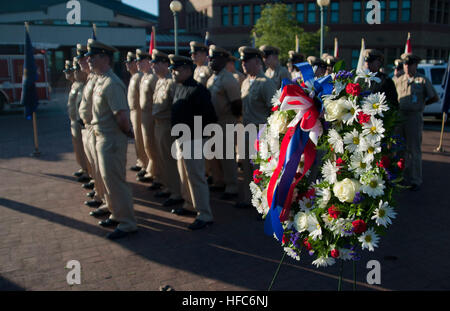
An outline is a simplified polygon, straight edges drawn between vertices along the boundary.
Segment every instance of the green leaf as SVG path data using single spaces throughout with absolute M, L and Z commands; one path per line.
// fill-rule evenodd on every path
M 337 73 L 338 72 L 345 69 L 346 65 L 344 60 L 341 60 L 339 61 L 335 64 L 333 68 L 333 72 Z

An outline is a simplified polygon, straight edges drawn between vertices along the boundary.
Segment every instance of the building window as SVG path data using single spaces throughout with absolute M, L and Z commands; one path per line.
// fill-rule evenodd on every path
M 443 24 L 447 24 L 448 26 L 449 22 L 449 5 L 450 5 L 448 1 L 446 1 L 444 5 L 444 17 Z
M 362 12 L 361 1 L 354 1 L 353 4 L 353 18 L 352 16 L 353 23 L 361 23 L 361 14 Z
M 297 3 L 296 6 L 296 18 L 299 23 L 304 23 L 304 18 L 305 8 L 304 3 Z
M 389 3 L 389 21 L 392 22 L 397 22 L 398 20 L 398 1 L 396 0 L 391 0 Z
M 249 5 L 245 5 L 241 8 L 243 8 L 243 25 L 250 25 L 250 7 Z
M 435 0 L 431 0 L 430 2 L 429 17 L 429 21 L 430 23 L 434 23 L 435 21 L 436 3 Z
M 309 4 L 308 2 L 308 23 L 311 24 L 316 23 L 316 6 L 314 2 L 310 2 Z
M 402 14 L 401 21 L 404 22 L 409 22 L 411 19 L 411 0 L 403 0 L 402 3 L 402 9 L 401 16 Z
M 228 26 L 229 24 L 229 8 L 227 6 L 223 6 L 222 9 L 222 26 Z
M 352 50 L 352 63 L 351 67 L 354 68 L 356 68 L 358 64 L 360 54 L 360 50 L 356 49 Z
M 259 5 L 254 5 L 253 8 L 253 21 L 255 25 L 257 21 L 261 16 L 261 6 Z
M 330 23 L 338 23 L 339 21 L 339 2 L 332 2 L 331 5 L 331 12 Z
M 386 13 L 386 2 L 387 1 L 383 0 L 381 1 L 380 2 L 380 8 L 381 14 L 380 18 L 381 22 L 384 22 L 385 21 Z
M 437 10 L 436 19 L 436 23 L 442 23 L 443 9 L 443 5 L 442 1 L 439 0 L 437 3 Z
M 235 26 L 240 24 L 239 17 L 239 11 L 240 7 L 238 6 L 232 6 L 232 25 Z

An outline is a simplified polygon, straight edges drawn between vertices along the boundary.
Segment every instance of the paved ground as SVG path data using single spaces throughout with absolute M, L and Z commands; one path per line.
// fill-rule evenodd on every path
M 32 125 L 19 114 L 0 115 L 0 240 L 0 290 L 158 290 L 160 285 L 169 284 L 178 290 L 267 290 L 282 254 L 281 249 L 274 239 L 263 234 L 263 223 L 256 220 L 256 212 L 252 210 L 235 210 L 229 202 L 219 200 L 216 194 L 212 195 L 211 202 L 216 224 L 205 230 L 191 232 L 185 228 L 194 219 L 172 215 L 170 209 L 162 207 L 160 199 L 154 199 L 152 193 L 135 181 L 134 173 L 129 170 L 127 178 L 133 189 L 135 207 L 140 229 L 137 235 L 114 243 L 104 238 L 108 230 L 97 226 L 97 220 L 89 216 L 89 208 L 83 205 L 85 192 L 71 175 L 77 169 L 71 147 L 69 124 L 65 110 L 64 95 L 56 103 L 41 107 L 38 113 L 39 139 L 42 158 L 33 158 L 28 155 L 33 151 Z M 450 251 L 448 241 L 450 234 L 450 205 L 448 197 L 448 177 L 450 173 L 450 153 L 436 154 L 431 151 L 438 145 L 440 122 L 431 122 L 426 125 L 423 148 L 424 186 L 420 193 L 406 192 L 399 197 L 398 217 L 375 253 L 365 252 L 361 261 L 357 263 L 358 290 L 450 290 Z M 300 263 L 287 258 L 281 269 L 273 290 L 334 290 L 337 286 L 338 266 L 320 270 L 311 265 L 306 254 Z M 381 286 L 369 286 L 366 282 L 366 262 L 372 259 L 380 260 L 382 271 Z M 69 286 L 66 281 L 66 262 L 77 259 L 81 264 L 81 285 Z M 352 265 L 344 265 L 344 289 L 352 289 Z M 134 148 L 130 142 L 128 157 L 128 167 L 135 162 Z M 450 150 L 450 136 L 447 132 L 444 145 Z

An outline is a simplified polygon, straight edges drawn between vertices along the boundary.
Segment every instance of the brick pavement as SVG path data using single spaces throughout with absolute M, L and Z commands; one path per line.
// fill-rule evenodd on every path
M 194 219 L 172 215 L 169 208 L 161 207 L 162 199 L 155 199 L 145 186 L 135 181 L 134 173 L 129 170 L 127 178 L 133 190 L 135 207 L 139 225 L 139 234 L 113 243 L 103 237 L 110 230 L 99 227 L 96 219 L 88 215 L 90 209 L 82 204 L 86 199 L 85 192 L 71 175 L 77 169 L 71 146 L 69 124 L 64 105 L 56 103 L 39 109 L 38 118 L 40 148 L 43 154 L 40 158 L 28 157 L 33 148 L 31 121 L 25 121 L 21 114 L 0 115 L 0 241 L 0 290 L 158 290 L 160 285 L 169 284 L 178 290 L 267 290 L 282 254 L 281 249 L 274 239 L 263 234 L 263 222 L 257 221 L 255 210 L 235 210 L 229 202 L 219 200 L 217 194 L 212 194 L 211 201 L 215 222 L 213 226 L 197 232 L 191 232 L 185 227 Z M 450 154 L 435 154 L 431 151 L 437 144 L 439 133 L 435 131 L 424 131 L 424 187 L 419 193 L 406 192 L 399 197 L 398 216 L 375 253 L 364 252 L 361 261 L 357 263 L 358 290 L 411 290 L 450 289 L 450 264 L 446 259 L 450 254 L 448 245 L 450 205 L 447 195 L 447 182 L 450 171 Z M 325 269 L 317 269 L 310 264 L 309 256 L 305 254 L 300 263 L 286 258 L 273 290 L 333 290 L 337 288 L 338 265 Z M 371 259 L 380 260 L 382 270 L 382 285 L 374 287 L 365 283 L 367 270 L 364 264 Z M 66 281 L 66 262 L 74 259 L 81 262 L 81 285 L 69 286 Z M 347 263 L 344 267 L 344 289 L 351 289 L 352 265 Z M 134 147 L 129 143 L 128 167 L 135 162 Z M 450 150 L 450 138 L 448 133 L 444 143 Z M 385 256 L 396 256 L 397 260 L 387 260 Z

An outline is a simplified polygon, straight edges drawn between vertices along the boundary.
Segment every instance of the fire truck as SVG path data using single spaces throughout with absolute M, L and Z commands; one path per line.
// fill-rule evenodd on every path
M 24 60 L 24 55 L 0 55 L 0 113 L 7 110 L 19 109 L 24 106 L 20 104 L 22 89 L 22 79 Z M 38 74 L 38 78 L 36 82 L 36 87 L 39 101 L 41 104 L 50 102 L 50 85 L 48 81 L 47 64 L 45 55 L 41 54 L 34 54 Z

